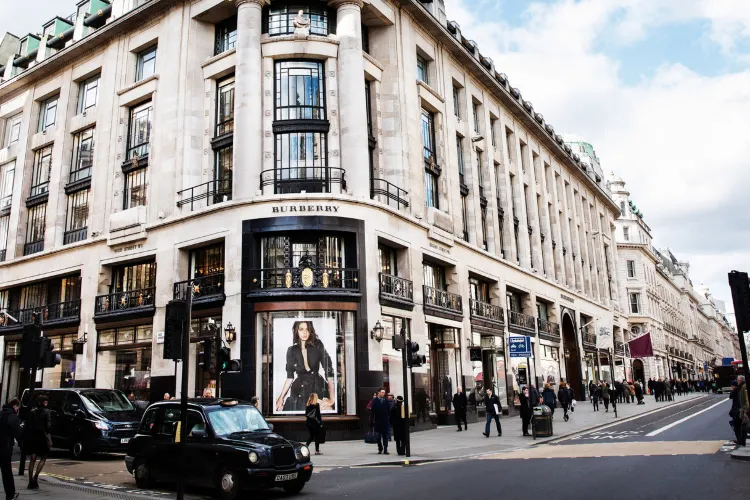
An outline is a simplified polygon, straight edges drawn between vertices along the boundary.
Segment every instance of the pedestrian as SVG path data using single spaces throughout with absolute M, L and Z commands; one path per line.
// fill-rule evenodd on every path
M 596 384 L 592 382 L 592 387 L 590 387 L 590 391 L 592 399 L 593 407 L 593 411 L 599 411 L 599 405 L 601 398 L 601 391 L 600 384 Z
M 386 396 L 389 406 L 389 411 L 394 407 L 396 402 L 393 394 L 389 392 Z M 392 430 L 389 426 L 388 437 L 388 438 L 389 443 L 392 439 Z
M 251 404 L 260 410 L 260 404 L 259 397 L 255 396 L 253 396 L 250 401 Z
M 571 402 L 571 396 L 570 391 L 567 386 L 565 382 L 561 382 L 560 387 L 558 394 L 557 399 L 564 413 L 563 418 L 566 423 L 569 419 L 568 412 L 569 406 Z
M 645 404 L 643 400 L 644 399 L 643 390 L 642 386 L 641 386 L 640 382 L 636 381 L 634 385 L 634 390 L 635 396 L 637 400 L 637 404 L 640 405 Z
M 29 430 L 26 436 L 24 445 L 26 449 L 26 453 L 31 455 L 28 472 L 29 480 L 28 489 L 39 489 L 38 477 L 44 466 L 51 447 L 51 438 L 50 434 L 51 426 L 51 415 L 48 406 L 48 397 L 44 395 L 40 395 L 37 399 L 37 406 L 31 410 L 27 424 L 30 424 Z
M 401 456 L 405 455 L 406 426 L 407 420 L 405 413 L 405 409 L 403 405 L 403 396 L 397 396 L 395 404 L 391 409 L 391 414 L 390 421 L 393 437 L 395 441 L 397 449 L 397 454 Z
M 542 399 L 537 388 L 533 385 L 529 385 L 529 396 L 532 409 L 533 408 L 538 406 L 542 404 Z
M 566 382 L 566 387 L 569 394 L 570 406 L 570 411 L 572 414 L 575 410 L 577 403 L 576 399 L 575 398 L 575 394 L 571 385 L 567 383 Z
M 553 418 L 556 406 L 557 400 L 556 396 L 554 391 L 549 383 L 545 383 L 544 388 L 542 392 L 542 399 L 544 404 L 550 408 L 550 418 Z
M 168 393 L 164 393 L 163 397 L 163 401 L 164 400 L 166 401 L 171 399 L 171 397 L 169 393 L 167 392 Z
M 522 386 L 521 391 L 519 395 L 520 409 L 520 416 L 522 420 L 522 428 L 523 436 L 530 436 L 532 435 L 528 432 L 528 428 L 531 421 L 532 413 L 532 408 L 531 401 L 529 395 L 529 390 L 527 386 Z
M 19 494 L 15 489 L 15 484 L 11 465 L 14 441 L 20 440 L 21 432 L 21 423 L 18 417 L 18 412 L 21 404 L 17 398 L 11 398 L 2 408 L 2 412 L 0 418 L 0 468 L 6 500 L 14 500 L 18 498 Z
M 416 393 L 417 415 L 417 419 L 418 421 L 421 417 L 424 422 L 427 422 L 429 416 L 428 405 L 428 399 L 427 394 L 425 389 L 418 389 Z
M 634 384 L 631 380 L 628 384 L 629 398 L 630 403 L 634 403 L 635 401 L 635 386 Z
M 306 425 L 308 429 L 309 435 L 306 445 L 309 446 L 313 441 L 315 444 L 315 455 L 321 455 L 319 446 L 323 430 L 323 425 L 319 402 L 317 393 L 312 392 L 308 398 L 306 406 Z
M 623 397 L 624 393 L 622 384 L 619 380 L 614 380 L 613 385 L 613 394 L 611 394 L 612 400 L 616 400 L 619 404 L 623 402 Z
M 611 396 L 610 393 L 609 387 L 607 386 L 606 382 L 602 382 L 601 386 L 600 387 L 601 394 L 601 398 L 603 401 L 605 408 L 605 412 L 608 412 L 609 405 Z
M 489 439 L 490 423 L 493 419 L 495 421 L 498 434 L 498 437 L 502 436 L 502 430 L 500 422 L 500 415 L 502 408 L 499 398 L 493 394 L 492 389 L 488 388 L 486 391 L 487 397 L 485 398 L 486 416 L 486 422 L 484 436 Z
M 464 424 L 464 430 L 468 430 L 467 419 L 466 413 L 467 409 L 468 401 L 465 393 L 462 392 L 462 388 L 459 386 L 456 393 L 453 396 L 452 402 L 453 404 L 456 424 L 458 433 L 462 431 L 461 422 Z
M 673 400 L 672 395 L 672 385 L 669 379 L 665 379 L 664 384 L 663 400 L 664 399 L 666 399 L 666 401 L 671 401 Z
M 377 393 L 377 396 L 372 400 L 371 409 L 371 418 L 370 423 L 375 432 L 379 433 L 378 448 L 378 454 L 383 454 L 388 455 L 388 437 L 390 430 L 390 412 L 391 408 L 389 403 L 385 396 L 385 389 L 381 388 Z
M 739 401 L 739 411 L 738 418 L 735 419 L 735 433 L 737 437 L 737 442 L 738 446 L 746 447 L 746 435 L 748 427 L 750 423 L 750 402 L 747 391 L 746 380 L 744 376 L 738 376 L 737 381 L 739 388 L 737 398 Z
M 649 395 L 653 395 L 654 393 L 654 385 L 655 383 L 653 379 L 651 378 L 650 377 L 647 383 L 648 393 Z

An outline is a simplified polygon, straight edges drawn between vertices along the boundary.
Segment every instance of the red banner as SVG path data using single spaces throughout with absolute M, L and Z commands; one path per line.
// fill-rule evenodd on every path
M 653 350 L 650 333 L 647 333 L 639 337 L 628 342 L 631 358 L 636 358 L 649 357 L 653 356 Z

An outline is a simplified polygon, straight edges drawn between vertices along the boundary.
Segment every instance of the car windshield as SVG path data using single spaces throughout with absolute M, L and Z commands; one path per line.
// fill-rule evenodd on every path
M 268 425 L 259 411 L 254 406 L 246 405 L 241 406 L 223 407 L 217 407 L 207 411 L 208 418 L 217 436 L 222 437 L 233 434 L 258 431 L 263 430 L 269 430 Z
M 102 413 L 128 412 L 136 410 L 123 393 L 116 391 L 84 391 L 80 393 L 85 405 L 90 411 Z

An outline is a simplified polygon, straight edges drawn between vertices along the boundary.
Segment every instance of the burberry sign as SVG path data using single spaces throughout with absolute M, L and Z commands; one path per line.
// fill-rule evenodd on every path
M 339 207 L 335 205 L 324 205 L 302 204 L 293 205 L 272 206 L 272 213 L 318 213 L 323 212 L 336 213 L 339 211 Z

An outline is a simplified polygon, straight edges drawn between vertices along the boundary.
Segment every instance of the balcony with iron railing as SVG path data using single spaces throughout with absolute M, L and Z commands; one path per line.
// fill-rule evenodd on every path
M 505 323 L 505 315 L 503 307 L 486 302 L 470 299 L 470 318 L 473 325 L 483 326 L 493 328 L 497 328 L 502 329 Z
M 37 323 L 47 328 L 77 326 L 80 322 L 81 299 L 28 308 L 18 309 L 3 309 L 0 313 L 0 331 L 19 329 L 24 325 L 33 324 Z
M 224 273 L 220 272 L 205 276 L 198 277 L 188 280 L 174 283 L 173 299 L 178 300 L 186 300 L 192 287 L 192 292 L 193 308 L 198 309 L 210 306 L 222 306 L 226 300 L 224 289 Z
M 64 239 L 63 244 L 65 245 L 85 240 L 87 237 L 87 226 L 79 229 L 67 231 L 64 232 Z
M 24 244 L 23 255 L 25 256 L 44 251 L 44 239 L 36 241 L 29 242 Z
M 230 178 L 209 181 L 177 192 L 179 199 L 176 206 L 181 207 L 189 205 L 190 211 L 231 200 L 232 198 L 232 179 Z
M 148 141 L 129 147 L 126 152 L 126 161 L 131 161 L 136 158 L 140 159 L 148 157 L 150 150 L 150 142 Z
M 379 201 L 398 210 L 409 208 L 408 196 L 408 192 L 400 188 L 394 184 L 384 179 L 375 178 L 371 178 L 370 187 L 370 195 L 371 199 Z
M 153 316 L 155 309 L 155 287 L 146 288 L 126 291 L 121 291 L 97 296 L 95 300 L 95 322 L 110 320 L 131 319 L 136 318 Z
M 446 317 L 454 319 L 463 317 L 462 296 L 435 288 L 423 285 L 423 298 L 425 313 L 441 317 Z
M 297 267 L 250 269 L 249 274 L 249 280 L 246 285 L 250 294 L 255 295 L 309 295 L 313 291 L 328 294 L 360 296 L 359 270 L 354 268 L 337 268 L 329 267 L 301 266 Z
M 539 334 L 540 338 L 541 338 L 555 342 L 559 342 L 561 338 L 561 333 L 559 324 L 551 321 L 540 318 L 539 317 L 537 321 Z
M 234 117 L 232 113 L 231 115 L 226 117 L 221 121 L 217 122 L 216 126 L 215 137 L 217 138 L 228 134 L 232 134 L 234 130 Z
M 517 311 L 508 310 L 508 328 L 510 332 L 517 333 L 524 335 L 534 336 L 536 333 L 536 318 L 533 316 L 527 315 Z
M 48 193 L 49 189 L 49 181 L 45 181 L 47 182 L 42 182 L 38 184 L 31 186 L 30 191 L 29 198 L 37 197 Z
M 379 285 L 380 301 L 381 305 L 385 305 L 410 310 L 412 310 L 414 305 L 413 294 L 413 281 L 381 272 L 379 275 Z
M 273 186 L 273 192 L 277 194 L 300 193 L 331 193 L 333 185 L 339 184 L 341 190 L 346 190 L 345 170 L 341 168 L 320 166 L 321 167 L 313 167 L 302 166 L 287 168 L 276 168 L 261 172 L 260 189 L 262 190 L 267 186 Z

